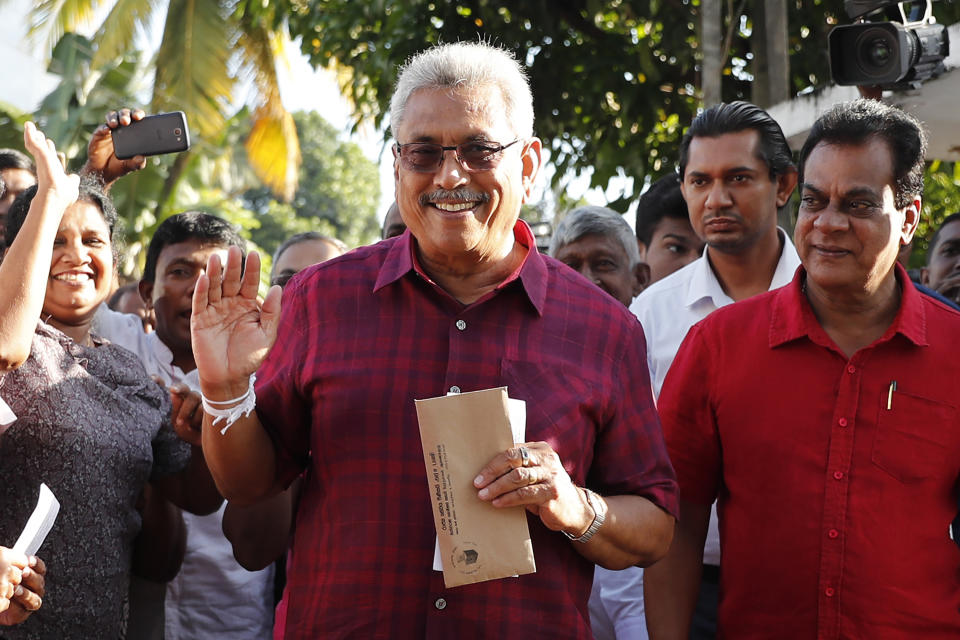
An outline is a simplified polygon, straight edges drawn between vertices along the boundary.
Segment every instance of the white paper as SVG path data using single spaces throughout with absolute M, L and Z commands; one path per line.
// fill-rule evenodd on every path
M 17 419 L 15 415 L 7 404 L 0 397 L 0 433 Z
M 61 506 L 46 484 L 41 484 L 38 502 L 24 529 L 12 550 L 28 555 L 35 555 L 41 546 L 52 527 Z
M 513 437 L 514 443 L 519 444 L 525 442 L 526 403 L 522 400 L 508 398 L 508 417 Z M 438 537 L 435 542 L 435 548 L 433 562 L 433 570 L 443 572 L 442 558 L 439 543 Z

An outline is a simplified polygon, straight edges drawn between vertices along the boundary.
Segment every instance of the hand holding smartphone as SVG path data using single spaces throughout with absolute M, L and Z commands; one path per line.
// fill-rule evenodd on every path
M 115 154 L 118 159 L 128 159 L 138 155 L 147 156 L 186 151 L 190 146 L 189 132 L 185 115 L 182 111 L 147 116 L 124 126 L 112 128 L 111 133 Z

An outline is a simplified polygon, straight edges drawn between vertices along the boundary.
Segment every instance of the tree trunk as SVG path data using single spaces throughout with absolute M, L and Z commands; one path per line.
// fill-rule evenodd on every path
M 704 107 L 718 103 L 722 100 L 721 85 L 723 61 L 726 53 L 723 49 L 722 22 L 722 3 L 718 0 L 709 0 L 701 4 L 701 36 L 700 41 L 702 57 L 701 68 L 701 84 Z
M 790 95 L 787 0 L 765 0 L 764 15 L 768 84 L 767 107 L 789 99 Z
M 755 0 L 751 3 L 753 7 L 752 16 L 751 51 L 753 55 L 751 68 L 753 78 L 751 88 L 751 99 L 754 104 L 764 107 L 770 105 L 768 56 L 767 52 L 768 38 L 766 32 L 766 5 L 769 0 Z

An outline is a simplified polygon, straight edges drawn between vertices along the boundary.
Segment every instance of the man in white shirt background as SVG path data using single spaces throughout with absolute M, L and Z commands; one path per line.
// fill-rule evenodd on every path
M 245 252 L 245 243 L 231 224 L 220 218 L 203 212 L 186 212 L 167 218 L 157 229 L 148 248 L 143 278 L 139 284 L 140 295 L 155 315 L 156 331 L 145 334 L 140 317 L 130 314 L 120 314 L 102 307 L 95 319 L 95 332 L 133 352 L 143 361 L 146 371 L 168 386 L 182 383 L 192 390 L 199 389 L 191 345 L 190 321 L 193 290 L 211 255 L 218 254 L 225 260 L 228 248 L 235 245 Z M 221 528 L 225 503 L 218 512 L 205 516 L 183 513 L 187 534 L 186 550 L 181 571 L 166 587 L 164 634 L 166 640 L 185 638 L 214 637 L 241 640 L 265 640 L 272 636 L 273 614 L 273 568 L 251 573 L 238 564 Z M 144 622 L 151 629 L 140 632 L 154 634 L 156 625 L 151 619 Z
M 649 287 L 630 305 L 645 330 L 652 387 L 658 395 L 667 371 L 688 329 L 716 309 L 789 283 L 800 261 L 787 233 L 777 227 L 777 211 L 786 206 L 798 180 L 786 139 L 779 125 L 762 109 L 746 102 L 714 105 L 696 117 L 681 142 L 679 154 L 680 187 L 687 205 L 691 223 L 698 236 L 708 245 L 700 258 Z M 719 537 L 714 509 L 705 548 L 703 578 L 691 638 L 713 638 L 715 632 L 719 568 Z M 675 595 L 657 590 L 657 584 L 646 584 L 645 589 L 647 628 L 656 630 L 657 610 Z

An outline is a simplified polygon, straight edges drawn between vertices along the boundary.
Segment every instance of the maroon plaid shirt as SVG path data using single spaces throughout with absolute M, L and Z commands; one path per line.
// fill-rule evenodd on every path
M 278 340 L 258 374 L 258 415 L 276 442 L 279 477 L 288 482 L 307 469 L 289 562 L 284 638 L 352 637 L 425 638 L 591 637 L 587 607 L 593 567 L 561 533 L 548 531 L 534 515 L 529 517 L 537 573 L 446 590 L 441 573 L 432 570 L 435 532 L 413 400 L 442 395 L 456 386 L 464 392 L 506 385 L 511 397 L 527 401 L 527 440 L 551 443 L 574 482 L 608 495 L 637 494 L 676 514 L 676 482 L 666 452 L 649 385 L 642 328 L 628 310 L 567 267 L 536 252 L 529 228 L 520 221 L 514 230 L 518 240 L 531 248 L 521 268 L 496 290 L 465 307 L 433 283 L 415 263 L 410 232 L 305 270 L 287 289 Z

